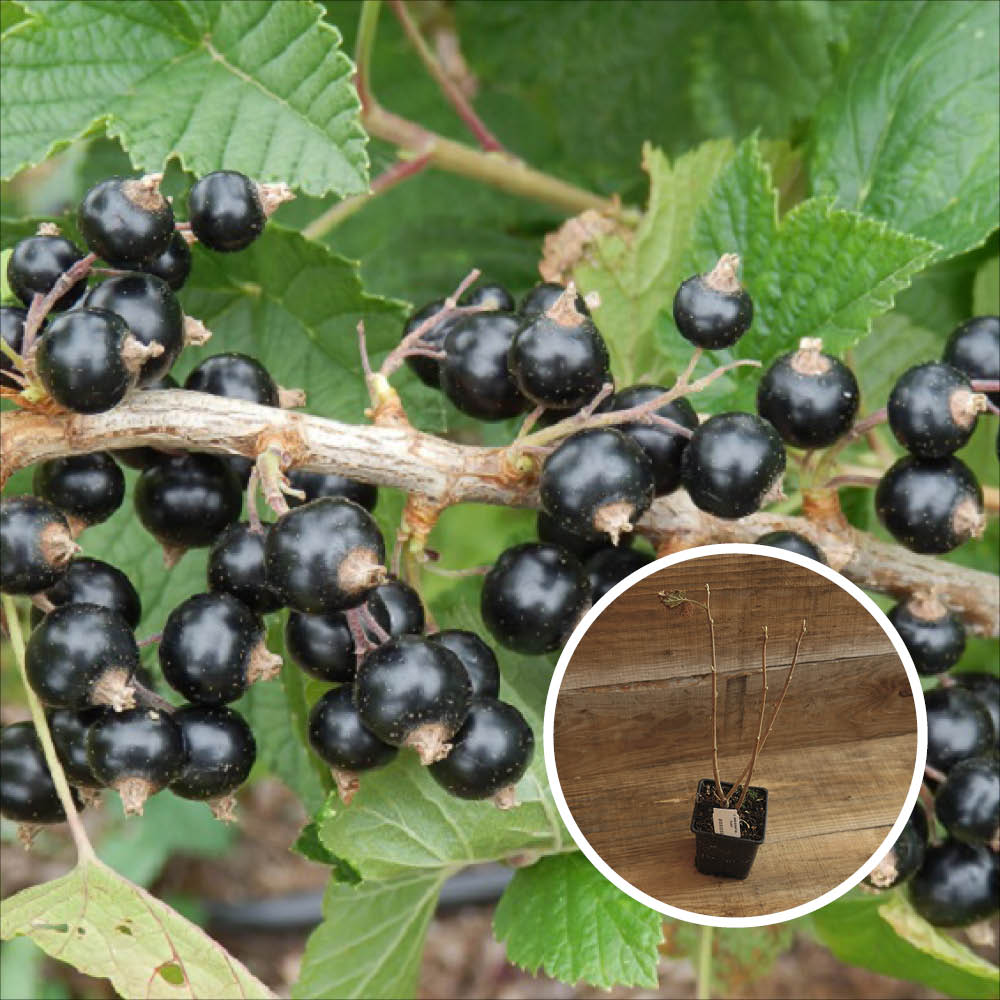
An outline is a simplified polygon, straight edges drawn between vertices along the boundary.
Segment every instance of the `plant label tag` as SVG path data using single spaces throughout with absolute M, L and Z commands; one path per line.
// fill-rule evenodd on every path
M 714 831 L 718 834 L 739 838 L 740 834 L 738 812 L 734 809 L 713 808 L 713 817 Z

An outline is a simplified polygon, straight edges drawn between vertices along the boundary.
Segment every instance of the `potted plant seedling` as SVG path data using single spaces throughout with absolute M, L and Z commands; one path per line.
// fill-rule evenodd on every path
M 691 827 L 696 839 L 695 867 L 703 874 L 743 879 L 749 875 L 758 850 L 765 840 L 768 801 L 766 788 L 750 785 L 761 750 L 772 730 L 794 673 L 801 644 L 807 630 L 804 619 L 797 639 L 791 665 L 765 730 L 767 695 L 767 625 L 762 626 L 762 646 L 761 661 L 762 693 L 757 734 L 748 763 L 734 783 L 721 781 L 718 748 L 718 674 L 714 622 L 710 605 L 710 586 L 705 584 L 705 602 L 695 600 L 678 591 L 661 591 L 658 596 L 665 607 L 672 608 L 688 605 L 700 608 L 705 612 L 710 634 L 712 689 L 712 743 L 713 777 L 700 780 L 695 798 Z

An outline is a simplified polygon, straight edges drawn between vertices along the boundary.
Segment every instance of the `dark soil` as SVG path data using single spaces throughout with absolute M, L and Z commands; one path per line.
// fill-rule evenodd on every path
M 739 811 L 741 839 L 758 843 L 763 842 L 766 819 L 766 790 L 757 786 L 750 786 L 745 803 Z M 714 780 L 710 779 L 701 779 L 696 796 L 693 815 L 693 827 L 696 832 L 714 833 L 713 812 L 715 808 L 732 808 L 739 795 L 733 797 L 727 807 L 717 799 Z M 732 787 L 732 783 L 722 782 L 722 788 L 727 795 Z

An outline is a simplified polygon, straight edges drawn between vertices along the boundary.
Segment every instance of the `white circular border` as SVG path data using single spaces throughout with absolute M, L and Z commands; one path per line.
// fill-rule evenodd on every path
M 804 916 L 834 901 L 862 881 L 886 855 L 901 833 L 917 800 L 924 773 L 927 745 L 927 723 L 921 684 L 910 654 L 885 615 L 869 597 L 853 583 L 824 564 L 784 549 L 741 543 L 728 543 L 695 547 L 657 560 L 633 573 L 607 593 L 581 620 L 564 647 L 551 680 L 546 700 L 543 725 L 543 748 L 547 775 L 559 813 L 574 841 L 591 863 L 614 885 L 635 900 L 668 916 L 696 924 L 732 928 L 764 926 Z M 646 576 L 676 564 L 705 556 L 721 554 L 737 554 L 778 559 L 794 563 L 827 578 L 849 594 L 868 611 L 884 631 L 901 659 L 911 686 L 917 718 L 917 751 L 914 772 L 903 808 L 884 841 L 864 865 L 837 886 L 811 901 L 789 909 L 752 917 L 720 917 L 693 912 L 672 906 L 642 892 L 615 872 L 592 847 L 577 825 L 568 807 L 558 778 L 553 737 L 556 702 L 563 677 L 578 644 L 596 618 L 620 595 Z

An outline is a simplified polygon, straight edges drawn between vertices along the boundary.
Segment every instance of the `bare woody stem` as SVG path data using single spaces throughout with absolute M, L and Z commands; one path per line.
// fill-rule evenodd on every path
M 752 775 L 761 746 L 768 688 L 767 679 L 767 651 L 768 629 L 765 624 L 762 628 L 762 651 L 761 655 L 762 691 L 758 730 L 750 762 L 746 771 L 748 775 L 747 779 L 743 785 L 741 793 L 735 807 L 738 812 L 742 807 L 748 794 L 750 776 Z M 730 791 L 730 796 L 734 794 L 740 786 L 735 784 Z

